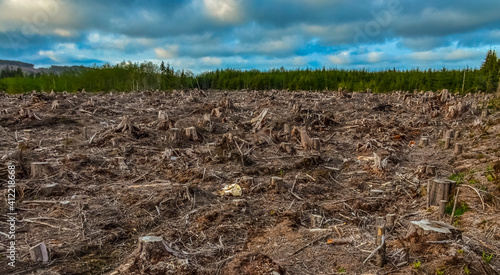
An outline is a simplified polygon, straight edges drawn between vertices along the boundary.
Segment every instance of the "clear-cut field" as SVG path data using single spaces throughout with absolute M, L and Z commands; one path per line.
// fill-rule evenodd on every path
M 0 155 L 3 163 L 15 163 L 17 182 L 17 229 L 18 261 L 15 269 L 8 268 L 8 258 L 0 257 L 0 273 L 25 274 L 411 274 L 498 274 L 500 270 L 500 150 L 500 112 L 493 109 L 485 113 L 492 95 L 453 96 L 446 93 L 392 94 L 269 91 L 265 92 L 247 91 L 231 92 L 194 90 L 166 92 L 0 95 Z M 438 235 L 419 232 L 411 221 L 439 219 L 437 206 L 427 207 L 427 185 L 435 179 L 446 179 L 451 177 L 460 188 L 454 224 L 462 237 L 443 240 Z M 369 257 L 376 247 L 376 218 L 396 214 L 394 226 L 385 226 L 386 263 L 383 268 L 375 265 L 376 257 Z M 47 264 L 31 262 L 29 248 L 45 241 L 51 261 Z M 448 224 L 457 188 L 452 188 L 444 221 Z M 237 183 L 241 188 L 241 197 L 238 190 L 221 194 L 224 186 Z M 7 213 L 7 187 L 1 191 L 2 213 Z M 146 236 L 162 237 L 141 240 L 163 240 L 158 247 L 138 240 Z M 445 149 L 445 132 L 453 130 L 449 149 Z M 6 251 L 6 238 L 2 233 L 0 249 Z M 3 215 L 0 232 L 9 231 Z M 454 154 L 455 144 L 462 144 L 462 153 Z M 2 181 L 8 177 L 4 166 L 0 172 Z M 426 136 L 428 145 L 420 140 Z

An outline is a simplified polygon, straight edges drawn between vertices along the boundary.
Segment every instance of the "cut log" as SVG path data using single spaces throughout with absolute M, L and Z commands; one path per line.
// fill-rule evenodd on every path
M 187 138 L 193 141 L 197 141 L 199 139 L 196 128 L 194 127 L 189 127 L 184 129 L 185 130 L 185 134 Z
M 44 242 L 42 242 L 29 249 L 32 261 L 37 262 L 41 262 L 45 263 L 49 262 L 49 253 L 46 246 Z
M 48 162 L 32 162 L 31 165 L 31 177 L 34 178 L 40 178 L 46 176 L 48 173 Z

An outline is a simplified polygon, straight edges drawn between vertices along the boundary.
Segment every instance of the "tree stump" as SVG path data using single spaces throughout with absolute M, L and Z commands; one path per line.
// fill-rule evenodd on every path
M 270 185 L 272 190 L 276 191 L 278 193 L 282 193 L 286 192 L 286 188 L 285 184 L 283 180 L 283 178 L 279 177 L 273 177 L 272 176 Z
M 455 186 L 453 186 L 455 182 L 447 179 L 434 179 L 428 183 L 427 190 L 428 200 L 427 205 L 428 207 L 432 205 L 435 206 L 439 206 L 440 200 L 444 200 L 448 201 L 449 197 L 450 191 Z
M 460 133 L 461 135 L 460 131 L 455 131 L 454 136 L 454 140 L 458 140 L 460 137 Z
M 396 219 L 396 215 L 394 214 L 387 214 L 386 217 L 386 226 L 389 227 L 393 227 L 395 224 Z
M 147 236 L 139 238 L 139 245 L 137 250 L 138 252 L 139 258 L 145 261 L 152 262 L 156 262 L 162 257 L 168 255 L 167 251 L 163 243 L 163 238 L 156 236 Z
M 312 149 L 318 151 L 320 151 L 320 139 L 318 138 L 313 138 L 312 141 Z
M 455 144 L 454 155 L 458 155 L 462 154 L 463 145 L 461 143 L 457 143 Z
M 376 239 L 376 245 L 380 247 L 376 254 L 375 258 L 376 264 L 377 266 L 382 267 L 385 265 L 386 261 L 386 257 L 385 228 L 385 219 L 382 217 L 378 217 L 376 221 L 376 228 L 377 232 Z
M 43 177 L 48 174 L 48 162 L 32 162 L 31 165 L 31 177 L 34 178 L 39 178 Z
M 52 111 L 57 109 L 59 106 L 59 102 L 56 100 L 55 99 L 52 103 L 51 108 Z
M 429 144 L 428 137 L 421 137 L 419 145 L 421 147 L 425 147 Z
M 283 129 L 285 140 L 288 141 L 289 141 L 291 137 L 291 128 L 289 124 L 284 124 L 284 131 Z
M 311 228 L 320 228 L 321 226 L 322 221 L 323 217 L 320 215 L 311 214 L 310 217 L 310 222 Z
M 242 176 L 239 181 L 239 185 L 243 188 L 247 189 L 246 190 L 250 191 L 252 187 L 253 187 L 255 182 L 253 177 L 247 176 Z
M 172 142 L 176 142 L 181 141 L 181 138 L 180 129 L 176 128 L 172 128 L 170 129 L 170 133 L 169 140 Z
M 185 132 L 185 134 L 187 138 L 193 141 L 197 141 L 199 139 L 198 136 L 197 131 L 195 127 L 184 128 Z
M 49 262 L 49 253 L 46 246 L 44 242 L 42 242 L 29 249 L 30 254 L 32 261 L 37 262 L 41 262 L 45 263 Z
M 214 108 L 213 110 L 212 108 L 211 115 L 218 118 L 222 116 L 222 112 L 220 108 Z
M 296 152 L 295 148 L 292 143 L 281 143 L 280 146 L 280 150 L 288 153 L 289 154 L 295 154 Z
M 486 119 L 489 114 L 489 111 L 487 109 L 483 109 L 485 110 L 482 110 L 481 114 L 481 118 L 484 119 Z
M 444 149 L 446 150 L 450 148 L 451 138 L 452 137 L 446 137 L 445 140 Z
M 305 129 L 300 131 L 301 143 L 302 147 L 307 150 L 307 149 L 311 149 L 313 146 L 313 142 L 312 140 L 307 133 L 307 131 Z
M 462 238 L 461 231 L 457 228 L 440 221 L 428 220 L 425 219 L 420 221 L 411 221 L 412 225 L 406 237 L 406 239 L 412 243 L 427 243 L 427 244 L 435 242 L 438 243 L 443 241 L 452 240 L 458 240 Z
M 426 167 L 425 171 L 426 175 L 431 176 L 435 176 L 436 174 L 436 166 L 426 166 Z

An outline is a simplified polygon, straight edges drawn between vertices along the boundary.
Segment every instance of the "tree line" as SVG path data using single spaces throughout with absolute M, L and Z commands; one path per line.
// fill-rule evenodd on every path
M 353 70 L 325 68 L 319 69 L 301 69 L 289 70 L 282 68 L 264 71 L 254 70 L 219 69 L 195 75 L 190 70 L 176 70 L 171 66 L 163 62 L 159 65 L 149 62 L 140 63 L 124 62 L 114 65 L 107 64 L 100 66 L 87 67 L 82 69 L 72 69 L 59 73 L 23 73 L 20 69 L 12 70 L 6 68 L 0 72 L 0 90 L 10 93 L 21 93 L 35 90 L 40 91 L 73 92 L 85 90 L 95 92 L 153 90 L 165 90 L 198 88 L 203 89 L 237 90 L 241 89 L 260 90 L 280 89 L 289 90 L 336 90 L 340 88 L 352 91 L 361 91 L 370 90 L 374 92 L 386 92 L 398 90 L 409 91 L 434 91 L 444 89 L 456 92 L 494 92 L 499 89 L 500 75 L 500 60 L 494 50 L 489 50 L 480 68 L 476 68 L 457 70 L 449 70 L 445 68 L 438 70 L 422 70 L 418 69 L 406 70 L 391 69 L 380 71 L 369 71 L 365 69 Z

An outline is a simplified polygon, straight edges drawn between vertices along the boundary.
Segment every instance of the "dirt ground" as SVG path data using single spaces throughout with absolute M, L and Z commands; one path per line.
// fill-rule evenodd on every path
M 8 182 L 8 162 L 16 166 L 16 268 L 8 267 L 7 186 L 2 183 L 0 234 L 0 274 L 369 274 L 500 274 L 500 111 L 484 111 L 492 95 L 455 96 L 442 92 L 380 94 L 339 92 L 240 91 L 234 92 L 193 90 L 168 92 L 50 94 L 0 95 L 0 134 L 1 182 Z M 457 228 L 453 236 L 420 229 L 410 221 L 438 220 L 438 206 L 427 207 L 427 186 L 435 179 L 450 179 L 455 180 L 444 221 L 450 223 L 450 209 L 459 190 L 455 217 L 451 224 Z M 377 265 L 376 219 L 395 213 L 395 224 L 385 226 L 386 263 L 382 268 Z M 32 261 L 29 249 L 44 241 L 51 259 L 46 263 Z M 242 193 L 227 194 L 220 191 L 229 184 L 239 184 Z M 138 241 L 145 236 L 159 236 L 163 241 L 149 244 Z M 460 133 L 452 136 L 447 150 L 443 138 L 448 129 Z M 464 145 L 462 154 L 453 154 L 456 142 Z M 428 137 L 428 145 L 421 144 L 421 137 Z

